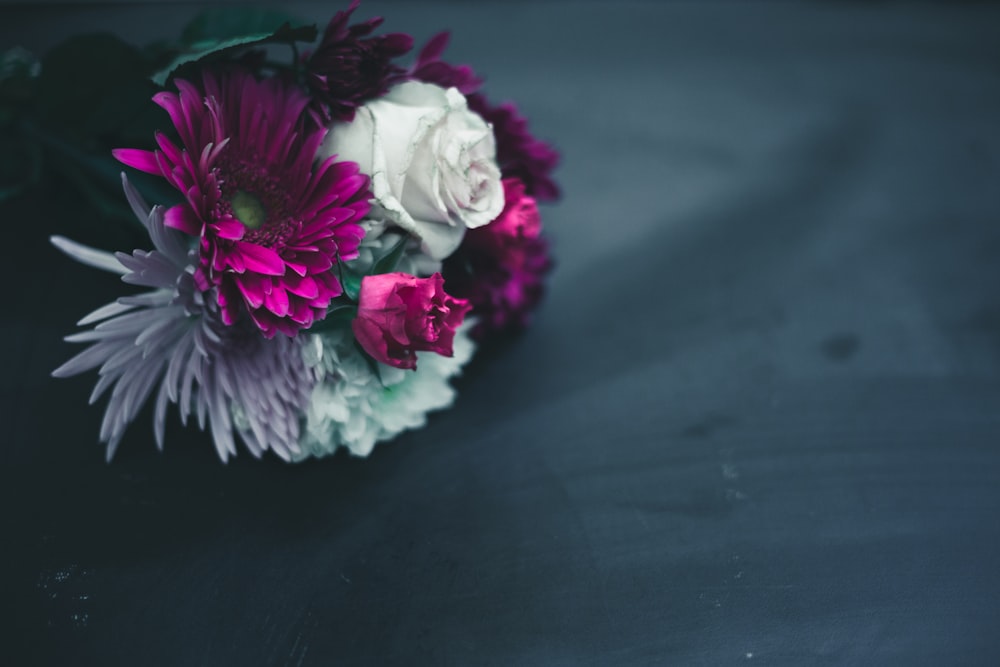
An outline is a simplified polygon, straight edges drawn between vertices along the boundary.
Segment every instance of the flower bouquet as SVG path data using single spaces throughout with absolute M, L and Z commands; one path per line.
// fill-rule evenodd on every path
M 111 392 L 100 433 L 110 459 L 142 405 L 153 399 L 155 440 L 162 449 L 167 408 L 174 403 L 184 424 L 191 418 L 209 430 L 221 460 L 236 454 L 238 439 L 257 458 L 269 450 L 290 462 L 343 449 L 365 457 L 376 443 L 425 424 L 426 414 L 454 402 L 450 381 L 470 358 L 478 341 L 525 324 L 541 296 L 551 263 L 536 201 L 556 199 L 559 190 L 551 177 L 558 153 L 532 136 L 514 104 L 492 105 L 473 69 L 442 61 L 448 34 L 435 35 L 407 65 L 399 60 L 413 49 L 413 39 L 404 33 L 374 34 L 382 19 L 350 23 L 357 1 L 331 19 L 324 32 L 283 24 L 275 30 L 194 43 L 170 52 L 171 61 L 151 77 L 161 125 L 148 148 L 118 147 L 112 156 L 128 168 L 120 177 L 128 205 L 149 236 L 148 248 L 111 254 L 56 235 L 51 243 L 77 261 L 121 276 L 123 282 L 142 288 L 93 311 L 77 324 L 87 328 L 66 340 L 88 346 L 53 372 L 59 378 L 99 369 L 91 403 Z

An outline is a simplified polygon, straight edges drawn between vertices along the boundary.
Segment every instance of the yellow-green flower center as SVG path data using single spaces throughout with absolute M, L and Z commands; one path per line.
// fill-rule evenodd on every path
M 234 216 L 246 227 L 253 230 L 259 229 L 267 220 L 267 211 L 259 199 L 254 195 L 238 189 L 231 199 L 230 202 Z

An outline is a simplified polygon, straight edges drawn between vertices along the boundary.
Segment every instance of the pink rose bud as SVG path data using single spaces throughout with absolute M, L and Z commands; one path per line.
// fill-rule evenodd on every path
M 416 367 L 416 351 L 430 351 L 449 357 L 453 354 L 452 346 L 455 333 L 471 306 L 468 300 L 453 298 L 443 290 L 444 280 L 439 272 L 428 278 L 418 278 L 408 274 L 396 272 L 363 277 L 360 290 L 358 314 L 352 325 L 355 336 L 362 348 L 377 361 L 399 368 L 412 369 Z

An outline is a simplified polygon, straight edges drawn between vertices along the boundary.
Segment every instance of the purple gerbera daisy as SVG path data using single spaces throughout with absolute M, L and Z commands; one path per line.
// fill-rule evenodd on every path
M 330 22 L 317 49 L 307 60 L 310 87 L 328 115 L 329 120 L 353 121 L 356 108 L 368 100 L 381 96 L 394 84 L 406 78 L 406 71 L 392 60 L 409 52 L 413 44 L 413 37 L 404 33 L 395 33 L 367 38 L 384 20 L 379 17 L 348 27 L 350 16 L 359 5 L 359 0 L 355 0 L 348 9 L 337 13 Z
M 195 286 L 190 270 L 197 255 L 184 235 L 164 225 L 164 211 L 159 206 L 149 211 L 137 193 L 126 181 L 125 190 L 133 209 L 147 229 L 156 249 L 113 254 L 83 246 L 59 236 L 51 241 L 64 252 L 82 263 L 121 275 L 124 282 L 153 289 L 147 292 L 117 299 L 86 316 L 79 325 L 96 324 L 95 328 L 67 337 L 69 342 L 86 342 L 89 346 L 52 373 L 57 377 L 68 377 L 99 367 L 100 378 L 91 396 L 91 403 L 112 389 L 99 437 L 107 444 L 107 457 L 110 461 L 127 427 L 156 388 L 154 427 L 157 445 L 162 449 L 167 403 L 177 403 L 183 422 L 194 412 L 201 427 L 209 425 L 218 454 L 223 461 L 236 453 L 234 430 L 256 457 L 270 449 L 287 461 L 299 452 L 300 406 L 306 405 L 315 385 L 314 373 L 305 366 L 303 337 L 266 339 L 248 320 L 234 326 L 223 325 L 216 302 Z
M 113 152 L 122 163 L 164 178 L 184 195 L 184 201 L 166 211 L 164 224 L 200 238 L 200 256 L 194 279 L 202 291 L 215 287 L 222 321 L 229 326 L 236 323 L 244 309 L 267 338 L 280 332 L 290 336 L 324 317 L 331 300 L 343 292 L 331 269 L 336 261 L 353 259 L 364 233 L 358 222 L 369 211 L 369 181 L 353 162 L 336 162 L 336 155 L 316 165 L 313 159 L 327 131 L 314 123 L 307 111 L 309 96 L 277 78 L 259 81 L 249 72 L 235 67 L 219 73 L 204 72 L 200 86 L 177 79 L 178 93 L 160 92 L 152 99 L 169 113 L 183 146 L 179 148 L 160 132 L 155 136 L 160 150 L 119 149 Z

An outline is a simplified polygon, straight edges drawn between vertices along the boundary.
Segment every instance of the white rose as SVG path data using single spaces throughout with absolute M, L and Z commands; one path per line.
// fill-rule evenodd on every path
M 444 259 L 458 247 L 466 230 L 486 225 L 498 217 L 504 207 L 504 195 L 492 129 L 481 117 L 468 109 L 465 98 L 457 89 L 416 82 L 405 82 L 394 87 L 384 96 L 359 108 L 352 123 L 334 123 L 319 152 L 320 160 L 337 153 L 339 159 L 357 162 L 362 172 L 371 175 L 373 196 L 385 218 L 421 239 L 425 252 L 436 260 Z

